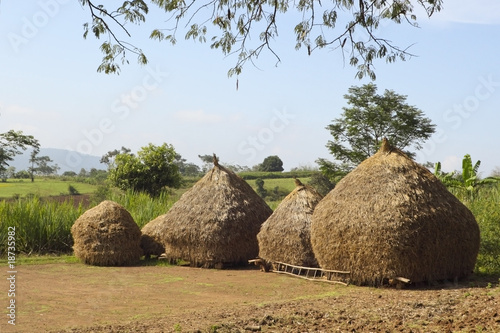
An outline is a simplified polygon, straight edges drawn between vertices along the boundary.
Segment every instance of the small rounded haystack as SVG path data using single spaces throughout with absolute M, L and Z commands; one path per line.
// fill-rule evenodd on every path
M 219 165 L 217 159 L 214 154 L 214 167 L 176 202 L 164 216 L 158 232 L 165 250 L 166 257 L 171 260 L 183 259 L 190 262 L 191 266 L 220 267 L 227 265 L 246 263 L 257 256 L 258 252 L 257 234 L 262 223 L 271 215 L 272 211 L 265 202 L 252 188 L 246 181 L 231 171 Z
M 414 282 L 431 281 L 464 277 L 471 273 L 474 267 L 479 247 L 479 228 L 473 215 L 459 200 L 455 198 L 437 178 L 425 168 L 414 162 L 398 149 L 392 148 L 384 138 L 383 145 L 377 153 L 363 162 L 342 180 L 337 185 L 317 206 L 313 214 L 311 229 L 311 239 L 315 255 L 321 267 L 325 269 L 351 271 L 351 283 L 362 285 L 380 285 L 397 277 L 407 278 Z
M 310 228 L 312 215 L 315 207 L 323 197 L 313 188 L 303 184 L 296 178 L 296 188 L 286 197 L 282 201 L 269 218 L 262 224 L 261 229 L 257 237 L 259 245 L 259 257 L 267 261 L 274 262 L 282 262 L 298 266 L 317 267 L 317 263 L 312 248 L 310 238 Z
M 140 245 L 145 256 L 148 257 L 152 255 L 159 256 L 165 252 L 165 248 L 161 243 L 161 238 L 159 234 L 160 228 L 166 215 L 161 215 L 146 224 L 141 230 L 142 233 Z
M 77 219 L 71 229 L 71 231 L 74 241 L 74 250 L 75 256 L 87 264 L 101 266 L 118 266 L 131 265 L 137 263 L 140 259 L 142 252 L 140 245 L 141 231 L 127 210 L 117 203 L 110 201 L 104 201 L 97 206 L 88 210 Z

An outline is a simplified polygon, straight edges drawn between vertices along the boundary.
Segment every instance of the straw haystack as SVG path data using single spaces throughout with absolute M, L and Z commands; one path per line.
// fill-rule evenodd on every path
M 168 259 L 173 260 L 182 259 L 190 262 L 192 266 L 215 267 L 221 267 L 225 265 L 245 263 L 250 259 L 256 258 L 258 251 L 258 245 L 256 236 L 260 229 L 261 224 L 273 213 L 267 205 L 243 179 L 231 171 L 219 165 L 214 154 L 214 167 L 176 202 L 162 219 L 157 232 L 160 236 L 162 244 L 165 248 L 165 254 Z
M 392 148 L 385 139 L 383 145 L 377 153 L 363 162 L 342 180 L 317 206 L 313 215 L 311 229 L 311 239 L 315 255 L 322 268 L 351 271 L 351 282 L 355 284 L 380 285 L 396 277 L 407 278 L 414 282 L 443 280 L 464 277 L 472 272 L 478 252 L 479 244 L 479 228 L 472 213 L 457 199 L 453 196 L 439 180 L 425 168 L 414 162 L 398 149 Z
M 142 235 L 140 245 L 142 249 L 143 253 L 146 257 L 150 257 L 152 255 L 159 256 L 165 252 L 165 248 L 161 243 L 161 238 L 158 232 L 159 231 L 159 227 L 163 222 L 165 215 L 162 215 L 147 223 L 141 230 Z
M 296 188 L 287 196 L 282 201 L 269 218 L 262 224 L 261 229 L 257 237 L 259 245 L 259 257 L 269 262 L 281 262 L 299 266 L 313 267 L 317 267 L 317 263 L 312 248 L 310 238 L 310 232 L 311 218 L 315 207 L 322 197 L 314 188 L 303 184 L 296 180 L 297 184 Z
M 142 254 L 140 246 L 141 231 L 127 210 L 117 203 L 110 201 L 104 201 L 97 206 L 88 210 L 77 219 L 71 229 L 71 231 L 74 241 L 74 252 L 76 257 L 87 264 L 101 266 L 121 266 L 134 264 L 138 262 Z

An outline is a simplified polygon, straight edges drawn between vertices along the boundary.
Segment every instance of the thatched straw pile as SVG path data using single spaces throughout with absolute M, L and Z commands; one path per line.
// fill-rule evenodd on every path
M 159 234 L 159 227 L 163 222 L 165 215 L 162 215 L 149 222 L 143 227 L 141 231 L 142 233 L 140 245 L 145 256 L 148 257 L 152 255 L 159 256 L 165 252 L 165 247 L 161 243 L 161 238 Z
M 472 213 L 457 199 L 442 184 L 432 173 L 409 158 L 401 151 L 391 147 L 385 139 L 383 145 L 377 153 L 363 162 L 342 180 L 317 206 L 313 215 L 311 230 L 311 239 L 315 255 L 322 268 L 351 271 L 351 283 L 363 285 L 380 285 L 395 277 L 403 277 L 415 282 L 443 280 L 464 277 L 471 273 L 474 267 L 479 247 L 479 228 Z
M 141 231 L 127 210 L 117 203 L 110 201 L 104 201 L 97 206 L 88 210 L 77 219 L 71 229 L 71 231 L 74 241 L 74 252 L 76 257 L 87 264 L 101 266 L 118 266 L 131 265 L 137 263 L 140 259 L 142 252 L 140 245 Z
M 258 245 L 256 236 L 260 229 L 261 224 L 273 213 L 267 205 L 243 179 L 231 171 L 218 164 L 214 158 L 214 167 L 176 202 L 162 218 L 162 222 L 158 224 L 156 233 L 160 236 L 161 242 L 165 249 L 165 254 L 168 259 L 173 260 L 182 259 L 190 262 L 191 266 L 220 267 L 224 265 L 247 263 L 247 260 L 255 258 L 258 253 Z
M 269 218 L 262 224 L 261 229 L 257 237 L 259 245 L 259 257 L 267 261 L 282 262 L 298 266 L 317 267 L 317 263 L 312 248 L 310 238 L 310 232 L 311 218 L 315 207 L 323 197 L 313 188 L 309 186 L 303 185 L 299 181 L 295 189 L 286 197 L 282 201 Z

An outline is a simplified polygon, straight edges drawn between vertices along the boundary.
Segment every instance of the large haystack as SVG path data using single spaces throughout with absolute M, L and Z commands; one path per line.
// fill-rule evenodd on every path
M 257 237 L 259 245 L 259 257 L 267 261 L 274 262 L 282 262 L 298 266 L 317 267 L 317 263 L 312 248 L 310 238 L 310 232 L 311 218 L 315 207 L 323 197 L 313 188 L 302 184 L 297 179 L 297 187 L 286 197 L 282 201 L 269 218 L 262 224 L 261 229 Z
M 472 213 L 442 185 L 440 181 L 425 168 L 414 162 L 398 149 L 392 148 L 384 139 L 384 143 L 377 153 L 363 162 L 342 180 L 317 206 L 313 215 L 311 230 L 311 239 L 315 255 L 322 268 L 351 271 L 351 282 L 357 284 L 379 285 L 394 277 L 403 277 L 415 282 L 449 279 L 464 277 L 471 273 L 474 267 L 479 247 L 479 228 Z
M 168 259 L 173 260 L 180 259 L 189 261 L 192 266 L 219 267 L 225 265 L 245 263 L 250 259 L 256 258 L 258 251 L 258 245 L 256 236 L 260 229 L 261 224 L 273 213 L 267 205 L 243 179 L 231 171 L 218 164 L 215 157 L 214 167 L 176 202 L 164 216 L 158 231 Z
M 137 263 L 140 259 L 142 252 L 140 245 L 141 231 L 127 210 L 117 203 L 110 201 L 104 201 L 97 206 L 88 210 L 77 219 L 71 229 L 71 231 L 74 241 L 74 250 L 75 256 L 87 264 L 102 266 L 118 266 L 131 265 Z

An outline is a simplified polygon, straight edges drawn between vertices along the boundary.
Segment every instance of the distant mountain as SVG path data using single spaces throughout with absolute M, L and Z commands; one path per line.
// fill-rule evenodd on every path
M 60 168 L 58 172 L 60 174 L 66 171 L 72 171 L 79 173 L 82 168 L 88 171 L 93 168 L 105 170 L 107 165 L 100 163 L 100 157 L 97 156 L 81 154 L 77 152 L 68 150 L 52 148 L 41 148 L 38 156 L 48 156 L 53 161 L 50 165 L 57 164 Z M 31 151 L 28 151 L 21 155 L 16 156 L 14 161 L 13 161 L 8 165 L 15 167 L 17 171 L 26 170 L 30 167 L 29 160 Z

